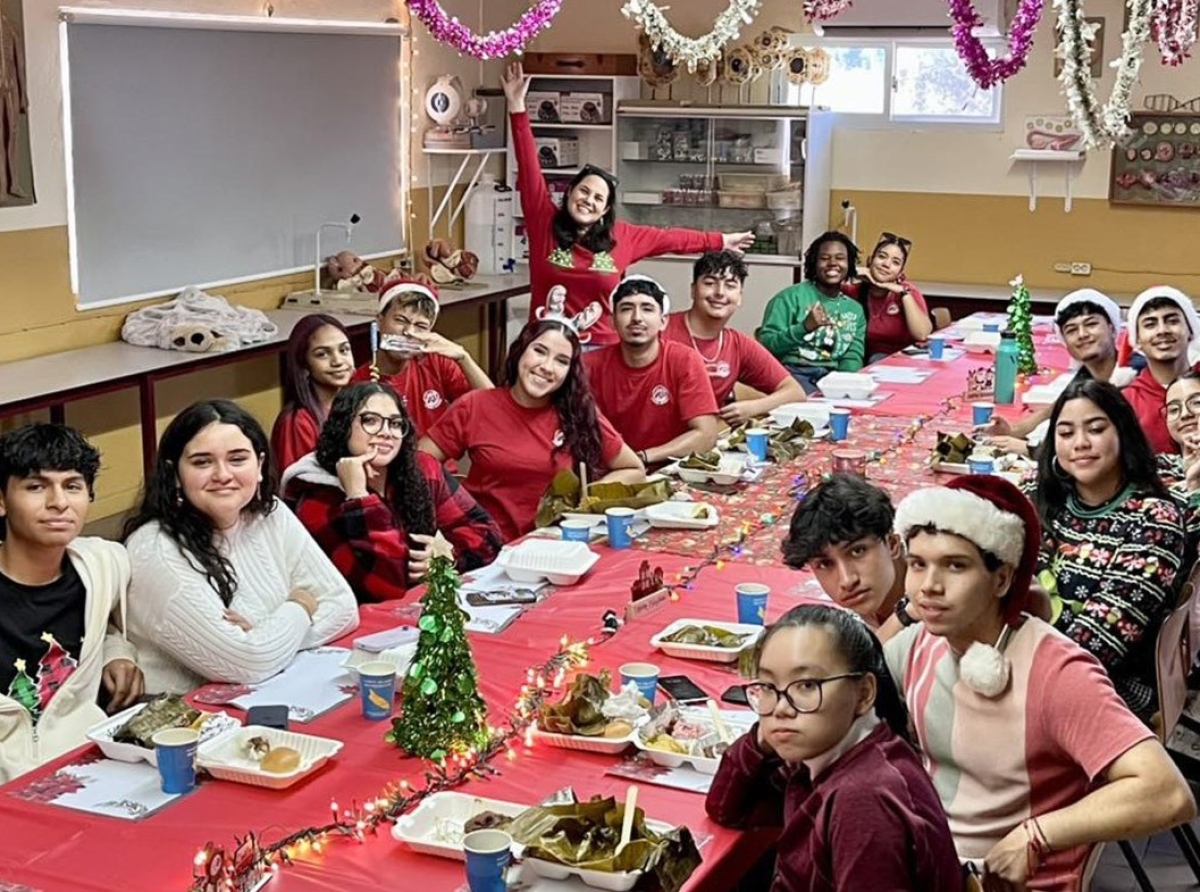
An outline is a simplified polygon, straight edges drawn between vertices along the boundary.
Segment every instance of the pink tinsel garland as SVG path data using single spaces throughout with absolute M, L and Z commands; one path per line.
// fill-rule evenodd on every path
M 407 0 L 408 7 L 438 41 L 451 46 L 460 53 L 480 59 L 499 58 L 523 52 L 525 46 L 539 31 L 548 27 L 561 8 L 562 0 L 537 0 L 514 25 L 499 32 L 492 31 L 485 36 L 478 35 L 454 17 L 449 17 L 436 0 Z
M 1152 29 L 1164 64 L 1174 66 L 1181 64 L 1190 56 L 1190 51 L 1197 38 L 1197 19 L 1200 0 L 1156 0 L 1151 15 Z
M 852 5 L 851 0 L 804 0 L 803 6 L 805 18 L 809 21 L 826 21 L 834 18 Z
M 950 15 L 954 23 L 952 28 L 956 49 L 973 80 L 982 88 L 987 89 L 1011 77 L 1024 67 L 1033 44 L 1033 37 L 1041 16 L 1044 0 L 1022 0 L 1011 24 L 1007 39 L 1007 52 L 997 59 L 990 59 L 984 46 L 972 32 L 982 21 L 970 0 L 949 0 Z

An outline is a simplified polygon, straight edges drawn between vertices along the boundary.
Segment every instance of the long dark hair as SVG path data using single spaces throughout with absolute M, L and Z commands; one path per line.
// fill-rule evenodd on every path
M 331 326 L 337 329 L 350 340 L 344 325 L 334 317 L 326 314 L 311 314 L 305 316 L 296 323 L 289 337 L 285 352 L 286 361 L 284 373 L 282 377 L 283 411 L 293 411 L 300 408 L 308 409 L 319 423 L 324 420 L 324 412 L 311 379 L 307 361 L 307 354 L 313 337 L 322 327 Z
M 522 330 L 508 351 L 505 366 L 505 385 L 512 388 L 517 383 L 519 361 L 530 344 L 544 332 L 553 330 L 561 332 L 571 344 L 573 350 L 570 367 L 561 385 L 550 397 L 551 405 L 557 410 L 564 439 L 563 445 L 554 450 L 568 449 L 576 463 L 585 462 L 590 473 L 598 476 L 604 471 L 601 435 L 598 413 L 581 357 L 582 352 L 579 338 L 571 328 L 555 319 L 529 322 Z
M 857 614 L 841 607 L 811 604 L 794 607 L 768 628 L 755 647 L 753 662 L 756 672 L 766 643 L 782 629 L 815 626 L 824 627 L 833 641 L 835 649 L 846 660 L 848 672 L 870 673 L 876 677 L 876 697 L 874 707 L 879 718 L 887 723 L 896 734 L 910 743 L 908 712 L 887 667 L 882 646 L 878 638 Z
M 1117 430 L 1120 453 L 1119 462 L 1123 486 L 1133 485 L 1139 493 L 1168 498 L 1168 491 L 1158 475 L 1155 455 L 1132 408 L 1116 387 L 1107 382 L 1097 380 L 1088 375 L 1080 374 L 1064 390 L 1054 404 L 1048 423 L 1048 429 L 1038 462 L 1036 504 L 1043 527 L 1048 531 L 1053 520 L 1066 505 L 1068 496 L 1075 494 L 1075 480 L 1062 471 L 1057 459 L 1055 431 L 1057 423 L 1066 403 L 1076 399 L 1090 399 L 1108 418 Z
M 588 164 L 573 176 L 553 218 L 552 230 L 558 248 L 569 249 L 576 244 L 594 253 L 611 251 L 616 244 L 612 231 L 615 221 L 615 205 L 618 182 L 617 178 L 604 169 Z M 609 187 L 608 204 L 601 218 L 581 233 L 579 225 L 571 215 L 568 207 L 571 191 L 588 176 L 599 176 Z
M 254 496 L 242 510 L 243 515 L 266 516 L 276 508 L 274 476 L 266 472 L 269 462 L 268 438 L 257 420 L 233 401 L 219 399 L 198 402 L 185 409 L 170 422 L 160 439 L 154 467 L 145 482 L 140 503 L 123 527 L 122 540 L 153 520 L 174 540 L 181 553 L 193 568 L 204 574 L 225 605 L 229 605 L 238 586 L 235 569 L 218 548 L 211 519 L 194 507 L 183 492 L 178 479 L 178 465 L 186 445 L 203 429 L 214 423 L 233 424 L 249 439 L 254 453 L 261 461 L 264 472 Z
M 413 432 L 411 420 L 400 398 L 390 386 L 375 381 L 349 385 L 336 395 L 316 445 L 316 460 L 326 471 L 336 476 L 337 461 L 350 455 L 349 444 L 353 422 L 366 402 L 373 396 L 383 395 L 395 402 L 398 414 L 405 419 L 409 432 L 402 440 L 396 458 L 387 466 L 388 504 L 401 515 L 405 532 L 433 535 L 436 527 L 435 514 L 430 489 L 417 464 L 417 438 Z
M 840 232 L 834 231 L 829 231 L 814 239 L 803 254 L 803 274 L 806 281 L 815 283 L 817 279 L 817 264 L 818 256 L 821 246 L 828 242 L 836 242 L 843 245 L 846 249 L 848 257 L 847 279 L 854 276 L 858 265 L 859 255 L 858 248 L 849 237 Z

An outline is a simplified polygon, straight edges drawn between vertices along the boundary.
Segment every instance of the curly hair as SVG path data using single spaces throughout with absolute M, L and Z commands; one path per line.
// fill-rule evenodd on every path
M 238 585 L 234 567 L 220 551 L 212 520 L 189 501 L 179 482 L 178 467 L 185 448 L 202 430 L 215 423 L 235 425 L 247 437 L 263 468 L 269 467 L 269 447 L 267 435 L 254 417 L 231 400 L 218 399 L 198 402 L 185 409 L 172 420 L 161 436 L 154 466 L 144 485 L 139 505 L 123 526 L 122 541 L 126 541 L 134 531 L 153 521 L 174 540 L 180 552 L 192 567 L 203 574 L 227 607 L 231 602 Z M 252 498 L 242 510 L 243 516 L 266 516 L 276 508 L 274 475 L 265 472 Z
M 344 325 L 334 317 L 326 314 L 311 314 L 303 317 L 295 325 L 289 337 L 285 351 L 285 371 L 282 377 L 283 413 L 305 407 L 319 423 L 324 420 L 324 413 L 312 382 L 307 362 L 307 356 L 312 338 L 322 327 L 329 326 L 336 328 L 350 340 Z
M 870 535 L 885 541 L 893 528 L 895 510 L 887 493 L 857 476 L 835 474 L 812 489 L 797 506 L 792 518 L 788 535 L 782 543 L 783 563 L 794 569 L 801 569 L 828 546 L 854 542 Z
M 615 209 L 618 179 L 603 168 L 588 164 L 573 176 L 553 218 L 552 229 L 557 247 L 570 250 L 576 244 L 594 253 L 611 251 L 616 243 L 612 233 L 615 222 Z M 597 176 L 604 180 L 609 189 L 608 204 L 601 218 L 581 233 L 579 225 L 572 216 L 568 207 L 571 193 L 587 176 Z
M 701 255 L 693 264 L 692 275 L 692 282 L 694 283 L 707 276 L 722 277 L 728 275 L 733 277 L 743 284 L 748 276 L 748 267 L 742 255 L 727 249 L 717 251 L 708 251 Z
M 828 231 L 814 239 L 802 256 L 803 262 L 803 276 L 805 281 L 812 282 L 817 282 L 817 263 L 820 250 L 825 243 L 836 242 L 844 246 L 847 252 L 848 264 L 847 276 L 853 276 L 858 265 L 859 257 L 859 250 L 850 238 L 842 233 L 835 231 Z
M 76 429 L 64 425 L 45 423 L 33 423 L 14 429 L 0 436 L 0 492 L 6 492 L 9 481 L 13 478 L 22 478 L 34 476 L 44 471 L 77 472 L 84 478 L 90 499 L 94 499 L 94 483 L 100 467 L 100 453 Z M 0 542 L 7 537 L 6 518 L 0 514 Z
M 505 384 L 511 388 L 517 385 L 519 361 L 533 341 L 547 331 L 559 331 L 570 342 L 573 351 L 569 369 L 561 385 L 550 397 L 551 405 L 557 410 L 564 439 L 563 444 L 555 448 L 555 453 L 564 448 L 569 450 L 575 462 L 584 462 L 595 478 L 605 473 L 599 416 L 581 357 L 581 345 L 576 332 L 555 319 L 529 322 L 522 330 L 508 351 L 505 366 Z
M 387 467 L 386 475 L 390 497 L 386 502 L 399 512 L 405 532 L 432 535 L 436 530 L 435 510 L 428 485 L 417 464 L 417 437 L 412 434 L 412 422 L 399 396 L 390 386 L 375 381 L 349 385 L 337 394 L 318 438 L 316 449 L 316 461 L 328 472 L 336 477 L 338 460 L 351 455 L 349 444 L 353 423 L 367 401 L 373 396 L 382 395 L 394 401 L 399 415 L 404 418 L 409 433 L 402 438 L 397 456 Z
M 1078 399 L 1086 399 L 1094 403 L 1109 419 L 1117 431 L 1119 447 L 1119 464 L 1123 486 L 1133 485 L 1139 493 L 1165 498 L 1170 496 L 1158 474 L 1155 454 L 1133 409 L 1114 385 L 1081 373 L 1066 387 L 1053 406 L 1048 424 L 1048 432 L 1039 456 L 1036 481 L 1037 488 L 1035 503 L 1043 527 L 1048 529 L 1057 515 L 1066 507 L 1067 496 L 1075 493 L 1075 480 L 1063 471 L 1057 459 L 1055 429 L 1066 403 Z

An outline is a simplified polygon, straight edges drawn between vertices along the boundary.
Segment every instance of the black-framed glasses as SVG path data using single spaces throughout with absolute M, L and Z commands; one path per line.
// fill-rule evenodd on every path
M 386 427 L 388 433 L 394 437 L 402 438 L 409 433 L 409 424 L 403 416 L 397 415 L 386 417 L 378 413 L 366 411 L 358 414 L 357 419 L 364 432 L 369 435 L 377 435 Z
M 797 713 L 813 713 L 819 711 L 823 702 L 823 688 L 825 684 L 842 679 L 864 677 L 865 671 L 840 674 L 822 678 L 801 679 L 793 682 L 781 689 L 770 683 L 764 682 L 753 682 L 742 686 L 751 709 L 759 716 L 769 715 L 776 709 L 781 695 Z
M 912 246 L 911 240 L 890 232 L 881 232 L 879 245 L 896 244 L 907 255 L 910 253 Z
M 1184 407 L 1186 407 L 1189 414 L 1193 416 L 1200 416 L 1200 393 L 1191 396 L 1184 400 L 1178 401 L 1172 401 L 1165 404 L 1160 411 L 1165 418 L 1170 421 L 1175 421 L 1182 417 Z

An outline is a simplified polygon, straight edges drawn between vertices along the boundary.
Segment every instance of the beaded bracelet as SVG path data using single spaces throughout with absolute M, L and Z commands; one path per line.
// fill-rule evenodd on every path
M 1032 817 L 1022 823 L 1028 837 L 1027 852 L 1027 876 L 1032 876 L 1051 850 L 1044 834 L 1036 818 Z

